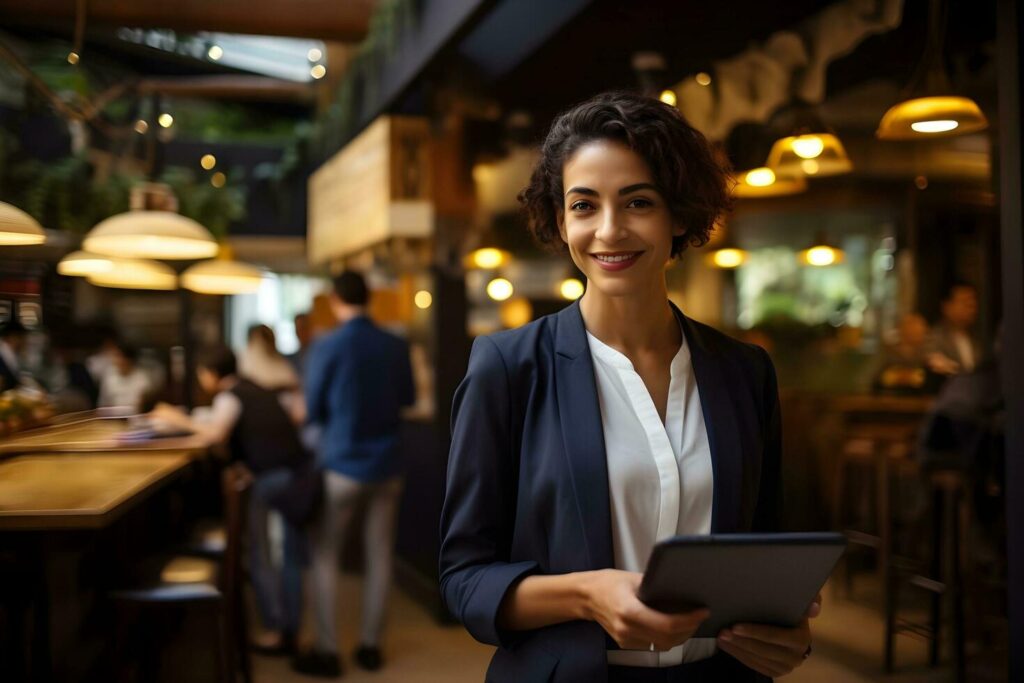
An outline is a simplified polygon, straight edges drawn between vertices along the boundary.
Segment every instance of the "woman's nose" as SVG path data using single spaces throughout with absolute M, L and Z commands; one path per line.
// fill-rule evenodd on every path
M 627 234 L 621 223 L 621 217 L 614 208 L 606 208 L 601 215 L 601 221 L 594 236 L 600 241 L 607 244 L 612 244 L 622 239 Z

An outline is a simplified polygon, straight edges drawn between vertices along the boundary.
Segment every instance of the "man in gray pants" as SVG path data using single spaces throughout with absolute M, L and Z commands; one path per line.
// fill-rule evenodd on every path
M 404 341 L 378 328 L 365 313 L 369 292 L 361 275 L 347 271 L 336 278 L 330 304 L 341 326 L 315 342 L 307 355 L 304 381 L 309 425 L 319 433 L 318 455 L 325 472 L 325 497 L 322 517 L 313 524 L 312 578 L 310 594 L 316 625 L 316 647 L 293 660 L 293 668 L 301 673 L 334 678 L 341 674 L 337 637 L 336 612 L 337 564 L 344 530 L 360 500 L 367 503 L 362 623 L 360 641 L 355 653 L 356 662 L 368 671 L 380 668 L 382 661 L 379 646 L 392 570 L 395 527 L 402 486 L 399 452 L 400 408 L 411 405 L 415 399 L 408 347 Z

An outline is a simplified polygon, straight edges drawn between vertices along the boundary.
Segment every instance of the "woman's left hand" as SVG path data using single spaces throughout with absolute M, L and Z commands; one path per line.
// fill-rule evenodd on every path
M 775 677 L 786 675 L 804 662 L 811 646 L 811 634 L 808 620 L 817 617 L 821 610 L 821 595 L 819 594 L 812 603 L 805 618 L 798 626 L 791 628 L 749 623 L 737 624 L 720 632 L 717 639 L 718 647 L 735 658 L 748 667 L 766 676 Z

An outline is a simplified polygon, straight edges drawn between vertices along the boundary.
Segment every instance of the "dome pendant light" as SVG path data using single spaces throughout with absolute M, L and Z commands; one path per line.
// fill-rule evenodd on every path
M 254 266 L 238 261 L 223 259 L 215 259 L 195 264 L 184 271 L 181 276 L 181 282 L 183 287 L 197 293 L 217 295 L 230 295 L 251 293 L 257 291 L 262 283 L 263 272 Z
M 794 100 L 791 105 L 791 115 L 793 123 L 790 134 L 776 140 L 769 153 L 766 165 L 779 176 L 802 177 L 815 177 L 836 175 L 851 172 L 852 164 L 840 140 L 833 130 L 824 123 L 814 107 L 808 103 L 800 100 Z
M 89 276 L 111 271 L 114 267 L 113 261 L 108 257 L 84 251 L 75 251 L 65 256 L 57 265 L 57 273 L 66 276 Z
M 909 88 L 911 97 L 891 107 L 883 116 L 876 132 L 876 137 L 883 140 L 914 140 L 935 137 L 948 137 L 980 131 L 988 127 L 988 122 L 977 103 L 969 98 L 955 95 L 943 63 L 942 45 L 945 28 L 947 9 L 940 0 L 931 0 L 929 14 L 928 38 L 922 60 Z
M 843 251 L 829 242 L 823 232 L 819 232 L 811 246 L 800 252 L 799 257 L 800 262 L 806 265 L 816 267 L 824 267 L 834 265 L 840 263 L 845 259 L 845 255 Z
M 174 271 L 167 265 L 154 261 L 144 259 L 110 258 L 112 268 L 104 272 L 95 273 L 87 277 L 87 281 L 94 285 L 112 288 L 144 290 L 173 290 L 177 288 L 177 277 Z
M 101 222 L 90 231 L 83 241 L 83 250 L 112 257 L 172 260 L 189 260 L 209 258 L 217 255 L 218 245 L 209 231 L 197 222 L 171 211 L 132 210 L 109 218 Z
M 0 246 L 22 246 L 42 244 L 47 240 L 43 229 L 40 225 L 32 216 L 12 205 L 4 202 L 0 202 Z

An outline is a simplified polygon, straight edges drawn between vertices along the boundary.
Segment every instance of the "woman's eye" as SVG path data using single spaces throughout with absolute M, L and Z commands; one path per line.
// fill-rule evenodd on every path
M 572 211 L 584 211 L 593 208 L 591 204 L 587 201 L 579 200 L 580 201 L 573 202 L 570 207 Z
M 627 206 L 629 208 L 648 208 L 653 206 L 653 202 L 647 199 L 643 198 L 635 198 L 630 201 Z

